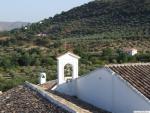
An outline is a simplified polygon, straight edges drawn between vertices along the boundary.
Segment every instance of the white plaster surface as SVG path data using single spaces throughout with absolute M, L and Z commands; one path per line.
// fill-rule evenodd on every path
M 77 97 L 100 108 L 102 108 L 114 113 L 132 113 L 135 111 L 150 111 L 150 102 L 149 102 L 140 94 L 126 83 L 126 81 L 121 79 L 115 75 L 112 75 L 112 73 L 105 69 L 99 69 L 95 71 L 90 73 L 86 76 L 77 80 Z

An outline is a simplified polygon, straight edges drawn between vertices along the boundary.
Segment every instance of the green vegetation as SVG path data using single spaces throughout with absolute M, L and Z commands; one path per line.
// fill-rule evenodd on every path
M 15 29 L 9 32 L 0 32 L 0 90 L 5 91 L 19 84 L 21 84 L 26 80 L 31 81 L 29 82 L 37 83 L 37 80 L 39 72 L 43 71 L 47 73 L 48 80 L 56 79 L 57 70 L 56 69 L 57 62 L 56 61 L 56 57 L 60 54 L 65 52 L 71 50 L 75 53 L 81 56 L 80 65 L 80 75 L 83 75 L 103 65 L 111 63 L 141 62 L 150 62 L 150 4 L 149 0 L 106 0 L 108 1 L 102 0 L 104 1 L 97 1 L 91 2 L 80 7 L 77 7 L 67 12 L 62 12 L 61 14 L 57 15 L 52 18 L 45 19 L 40 22 L 29 25 L 25 28 Z M 136 56 L 131 57 L 122 51 L 125 48 L 137 48 L 139 52 Z
M 6 55 L 0 56 L 0 69 L 1 75 L 4 77 L 0 77 L 0 90 L 5 91 L 11 88 L 23 83 L 25 81 L 29 81 L 33 83 L 38 83 L 38 76 L 41 71 L 43 71 L 47 73 L 48 80 L 56 79 L 57 75 L 56 64 L 56 57 L 53 53 L 48 54 L 48 50 L 45 54 L 43 52 L 38 49 L 32 49 L 27 51 L 20 49 L 18 50 L 13 50 L 13 52 Z M 117 63 L 136 62 L 140 62 L 138 61 L 146 62 L 150 62 L 150 52 L 145 53 L 141 53 L 135 56 L 130 56 L 127 54 L 118 49 L 119 50 L 114 50 L 110 48 L 102 49 L 104 50 L 100 53 L 93 53 L 91 54 L 83 52 L 83 48 L 78 47 L 74 49 L 75 53 L 80 55 L 81 56 L 80 65 L 80 75 L 82 75 L 91 71 L 103 65 L 111 63 Z
M 43 33 L 47 34 L 49 38 L 54 39 L 64 38 L 68 37 L 72 37 L 76 36 L 76 37 L 95 34 L 99 34 L 106 38 L 137 38 L 148 38 L 150 35 L 150 22 L 149 24 L 150 16 L 150 2 L 147 0 L 120 0 L 122 1 L 111 0 L 116 2 L 111 2 L 97 1 L 91 2 L 80 7 L 77 7 L 67 12 L 63 12 L 59 15 L 54 16 L 54 18 L 51 18 L 43 20 L 42 23 L 36 23 L 26 27 L 28 27 L 28 29 L 23 29 L 25 28 L 13 30 L 11 32 L 15 38 L 25 40 L 34 40 L 33 36 L 32 38 L 30 37 L 39 33 Z

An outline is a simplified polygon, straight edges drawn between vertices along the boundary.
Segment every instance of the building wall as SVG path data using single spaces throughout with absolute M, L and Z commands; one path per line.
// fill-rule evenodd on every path
M 75 79 L 72 81 L 62 83 L 64 84 L 57 85 L 57 86 L 54 90 L 62 93 L 65 94 L 72 96 L 76 96 L 77 94 L 76 90 L 77 92 L 76 87 L 77 89 L 76 84 L 76 80 Z
M 114 113 L 133 113 L 133 111 L 150 111 L 150 103 L 144 99 L 144 97 L 139 94 L 125 83 L 125 81 L 119 78 L 115 75 L 112 74 L 115 74 L 103 68 L 90 73 L 86 76 L 78 79 L 77 82 L 77 97 L 100 108 L 110 111 Z
M 77 97 L 84 101 L 85 101 L 96 106 L 104 109 L 110 111 L 112 111 L 112 76 L 110 76 L 108 72 L 102 69 L 97 69 L 99 70 L 96 70 L 88 74 L 84 77 L 79 78 L 77 81 Z
M 127 84 L 125 80 L 123 80 L 117 75 L 111 71 L 106 70 L 105 68 L 100 68 L 102 69 L 98 69 L 90 73 L 83 77 L 77 78 L 79 79 L 74 79 L 73 81 L 68 83 L 64 83 L 58 86 L 55 90 L 59 91 L 59 92 L 67 94 L 72 96 L 76 96 L 80 99 L 84 101 L 100 108 L 104 109 L 113 113 L 132 113 L 135 111 L 150 111 L 150 102 L 149 102 L 146 100 L 144 98 L 140 93 L 138 93 Z

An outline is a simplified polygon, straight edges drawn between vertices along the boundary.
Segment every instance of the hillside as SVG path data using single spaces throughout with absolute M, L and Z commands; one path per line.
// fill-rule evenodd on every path
M 150 49 L 149 43 L 150 37 L 150 1 L 148 0 L 95 0 L 97 1 L 90 2 L 81 6 L 72 9 L 66 12 L 63 12 L 54 16 L 36 23 L 27 26 L 27 28 L 24 27 L 20 29 L 11 30 L 9 34 L 11 38 L 4 41 L 5 40 L 0 41 L 0 45 L 11 46 L 25 45 L 31 48 L 37 46 L 48 47 L 48 48 L 52 47 L 56 45 L 64 45 L 64 42 L 70 45 L 71 43 L 71 48 L 77 47 L 80 45 L 83 49 L 87 48 L 86 52 L 87 51 L 94 52 L 100 51 L 104 48 L 108 47 L 115 48 L 132 48 L 134 47 L 140 50 L 149 51 Z
M 0 22 L 0 31 L 7 31 L 17 28 L 21 28 L 23 26 L 27 25 L 29 23 L 25 22 Z
M 36 23 L 18 29 L 14 29 L 8 32 L 4 32 L 0 33 L 0 90 L 4 91 L 16 85 L 21 83 L 26 80 L 36 83 L 37 82 L 38 74 L 41 70 L 47 73 L 47 79 L 50 80 L 56 78 L 57 65 L 56 58 L 58 55 L 67 51 L 72 51 L 81 57 L 80 62 L 80 68 L 79 72 L 81 76 L 82 75 L 90 71 L 103 65 L 112 63 L 143 62 L 150 62 L 150 0 L 101 0 L 103 1 L 96 0 L 62 13 Z M 138 49 L 138 54 L 132 57 L 122 51 L 127 48 L 134 48 Z
M 70 10 L 70 11 L 66 12 L 62 12 L 62 13 L 51 18 L 43 20 L 42 23 L 35 23 L 28 27 L 28 30 L 24 31 L 25 30 L 19 30 L 23 33 L 27 33 L 33 35 L 40 33 L 44 33 L 48 34 L 49 37 L 56 38 L 61 38 L 68 37 L 77 36 L 77 37 L 90 34 L 99 34 L 104 36 L 102 37 L 111 37 L 115 38 L 122 37 L 149 37 L 150 33 L 150 4 L 149 0 L 119 0 L 121 1 L 115 0 L 114 0 L 106 2 L 102 1 L 95 1 Z

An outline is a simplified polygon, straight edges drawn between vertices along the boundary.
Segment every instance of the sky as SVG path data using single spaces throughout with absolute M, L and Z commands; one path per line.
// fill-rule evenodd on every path
M 44 19 L 45 18 L 52 17 L 56 14 L 58 14 L 62 12 L 62 11 L 66 11 L 74 7 L 79 6 L 85 3 L 89 3 L 87 2 L 92 1 L 94 0 L 0 0 L 0 21 L 7 21 L 12 22 L 16 21 L 31 22 L 37 22 Z

